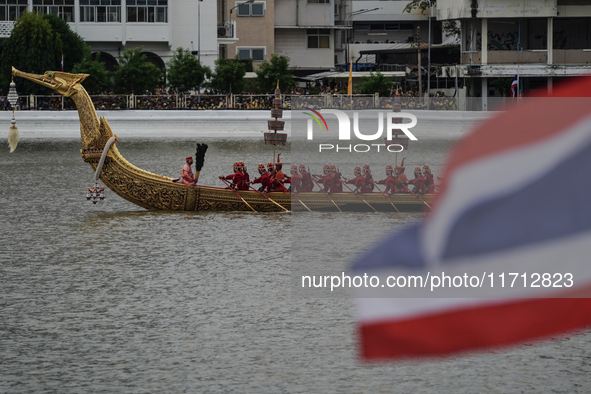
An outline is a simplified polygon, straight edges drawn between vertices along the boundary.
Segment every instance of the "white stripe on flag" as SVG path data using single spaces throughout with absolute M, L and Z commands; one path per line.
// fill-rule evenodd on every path
M 438 207 L 426 221 L 421 232 L 422 247 L 429 265 L 436 266 L 446 246 L 449 233 L 457 217 L 469 207 L 483 200 L 502 196 L 524 187 L 524 185 L 540 178 L 559 163 L 576 151 L 578 147 L 591 141 L 591 115 L 573 125 L 565 132 L 526 147 L 520 147 L 476 161 L 472 161 L 455 170 L 447 180 L 447 193 L 441 197 Z

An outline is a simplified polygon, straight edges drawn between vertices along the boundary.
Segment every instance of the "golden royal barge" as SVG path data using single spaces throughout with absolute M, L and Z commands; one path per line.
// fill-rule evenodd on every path
M 52 71 L 48 71 L 41 75 L 22 72 L 12 67 L 13 76 L 25 78 L 55 91 L 60 94 L 73 100 L 77 108 L 79 116 L 82 146 L 81 153 L 83 159 L 95 170 L 100 166 L 100 180 L 116 194 L 132 203 L 147 209 L 156 210 L 211 211 L 254 211 L 258 212 L 297 211 L 350 211 L 419 212 L 427 209 L 434 195 L 426 195 L 419 198 L 411 194 L 399 194 L 384 196 L 380 192 L 358 195 L 351 193 L 335 193 L 328 195 L 322 192 L 296 193 L 270 193 L 262 194 L 256 191 L 234 191 L 219 187 L 201 186 L 189 186 L 174 182 L 172 178 L 152 173 L 141 169 L 128 162 L 119 152 L 115 143 L 117 139 L 104 116 L 99 118 L 90 97 L 81 83 L 88 75 Z M 103 156 L 103 165 L 98 164 Z M 103 155 L 104 148 L 108 152 Z M 199 170 L 195 175 L 197 180 Z

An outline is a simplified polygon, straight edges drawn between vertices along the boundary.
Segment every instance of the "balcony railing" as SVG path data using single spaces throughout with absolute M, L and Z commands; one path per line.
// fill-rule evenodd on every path
M 0 21 L 0 38 L 4 38 L 9 37 L 14 26 L 15 21 Z

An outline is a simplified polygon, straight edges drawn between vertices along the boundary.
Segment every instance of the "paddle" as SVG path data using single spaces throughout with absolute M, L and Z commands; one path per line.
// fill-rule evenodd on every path
M 431 209 L 433 208 L 428 205 L 430 204 L 428 204 L 421 198 L 415 193 L 406 186 L 407 185 L 402 184 L 408 191 L 414 195 L 420 200 L 428 207 Z
M 364 199 L 358 194 L 353 191 L 345 182 L 342 182 L 343 186 L 344 184 L 352 193 L 358 197 L 371 208 L 376 212 L 379 212 L 372 206 Z
M 220 177 L 220 178 L 228 187 L 230 189 L 246 204 L 252 211 L 257 212 L 251 205 L 246 202 L 238 192 L 231 187 L 229 183 L 224 180 L 224 179 Z
M 316 181 L 312 175 L 311 178 L 313 181 L 328 198 L 335 206 L 341 213 L 342 211 L 334 201 L 322 187 Z
M 262 193 L 256 189 L 249 185 L 250 188 L 258 193 L 268 199 L 276 205 L 283 209 L 283 210 L 288 211 L 288 210 L 279 204 L 269 197 Z
M 399 213 L 399 211 L 389 198 L 386 196 L 385 191 L 383 193 L 381 190 L 377 185 L 376 183 L 372 181 L 372 182 L 376 188 L 380 191 L 387 201 L 391 203 L 391 204 L 398 213 Z
M 309 208 L 296 196 L 295 195 L 295 194 L 288 189 L 288 191 L 291 195 L 291 196 L 295 198 L 307 209 L 308 209 L 309 212 L 312 212 L 310 208 Z

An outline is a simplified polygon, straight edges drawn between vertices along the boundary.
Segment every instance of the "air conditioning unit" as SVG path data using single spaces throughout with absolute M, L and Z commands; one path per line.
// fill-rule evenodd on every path
M 218 38 L 223 38 L 228 37 L 227 32 L 226 26 L 218 26 L 217 32 Z
M 233 31 L 232 27 L 234 27 L 228 22 L 227 22 L 224 27 L 225 27 L 225 32 L 226 36 L 224 37 L 233 37 Z

